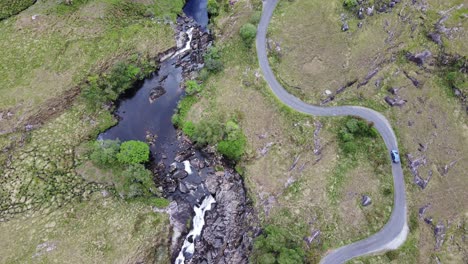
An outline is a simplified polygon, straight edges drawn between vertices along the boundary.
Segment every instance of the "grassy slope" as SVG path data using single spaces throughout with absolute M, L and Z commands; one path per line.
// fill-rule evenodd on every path
M 154 213 L 149 207 L 136 203 L 129 204 L 116 198 L 109 197 L 103 198 L 101 194 L 97 193 L 87 203 L 72 203 L 50 213 L 24 219 L 16 219 L 0 225 L 1 241 L 0 263 L 97 263 L 125 263 L 141 261 L 148 263 L 169 263 L 169 257 L 167 246 L 169 235 L 169 225 L 167 216 Z M 47 246 L 52 249 L 48 253 Z
M 0 2 L 0 21 L 7 18 L 17 14 L 22 11 L 34 4 L 35 0 L 4 0 Z
M 15 128 L 35 112 L 40 105 L 50 99 L 56 98 L 60 100 L 61 94 L 82 82 L 88 74 L 104 70 L 117 61 L 135 54 L 142 56 L 154 56 L 172 46 L 174 42 L 171 27 L 163 23 L 161 17 L 166 14 L 175 15 L 170 11 L 181 7 L 181 1 L 157 1 L 153 4 L 141 4 L 123 0 L 115 0 L 76 1 L 70 6 L 50 0 L 40 2 L 18 15 L 0 22 L 0 89 L 2 96 L 0 103 L 0 113 L 10 111 L 13 115 L 8 118 L 0 119 L 0 131 L 8 131 Z M 147 12 L 159 15 L 155 20 L 143 16 Z
M 201 100 L 193 106 L 188 115 L 188 119 L 195 122 L 204 119 L 237 117 L 249 143 L 249 149 L 241 166 L 245 167 L 245 180 L 262 220 L 262 224 L 275 224 L 289 227 L 292 236 L 301 237 L 310 236 L 312 230 L 321 229 L 321 243 L 314 243 L 308 251 L 308 260 L 314 262 L 329 249 L 366 236 L 381 227 L 388 217 L 393 196 L 384 196 L 379 193 L 392 183 L 384 163 L 382 170 L 375 176 L 373 158 L 374 152 L 370 152 L 368 156 L 363 153 L 358 153 L 359 167 L 363 166 L 366 170 L 357 170 L 350 158 L 341 155 L 338 146 L 337 133 L 343 124 L 340 120 L 326 118 L 320 119 L 299 114 L 281 105 L 273 96 L 261 77 L 254 50 L 245 48 L 238 34 L 239 28 L 255 14 L 251 1 L 239 1 L 231 13 L 222 13 L 215 21 L 216 26 L 217 42 L 225 68 L 223 72 L 213 76 L 204 84 Z M 319 134 L 323 149 L 320 157 L 313 153 L 315 121 L 320 121 L 325 126 Z M 376 205 L 364 209 L 359 205 L 361 193 L 370 194 Z M 268 154 L 262 157 L 260 150 L 270 143 L 274 143 Z M 291 170 L 291 165 L 298 156 L 297 166 Z M 381 140 L 377 139 L 375 144 L 382 145 Z M 349 183 L 353 183 L 352 187 L 345 188 Z M 338 164 L 348 164 L 339 168 Z M 336 176 L 339 182 L 333 182 Z M 296 181 L 289 186 L 290 181 Z M 268 205 L 269 201 L 275 201 Z M 304 243 L 304 249 L 308 249 Z
M 418 224 L 412 224 L 410 238 L 403 248 L 393 253 L 371 259 L 364 259 L 365 263 L 386 263 L 392 261 L 396 263 L 426 263 L 438 256 L 442 262 L 462 262 L 461 258 L 466 258 L 466 253 L 459 247 L 466 220 L 466 181 L 463 176 L 468 169 L 468 135 L 467 118 L 460 106 L 458 99 L 453 97 L 449 89 L 439 76 L 437 68 L 426 64 L 426 69 L 422 69 L 413 64 L 398 58 L 398 52 L 405 50 L 415 53 L 428 49 L 435 55 L 439 52 L 438 47 L 426 38 L 425 34 L 440 17 L 437 12 L 457 5 L 464 1 L 428 1 L 428 12 L 423 15 L 416 9 L 404 2 L 391 13 L 365 18 L 362 30 L 355 27 L 358 21 L 348 12 L 350 32 L 340 32 L 340 13 L 345 12 L 337 1 L 305 1 L 299 0 L 291 3 L 282 2 L 273 19 L 270 37 L 281 44 L 283 55 L 280 62 L 275 64 L 278 76 L 288 84 L 302 88 L 299 93 L 296 88 L 291 90 L 308 101 L 316 103 L 325 98 L 325 88 L 334 91 L 351 79 L 365 77 L 369 71 L 373 70 L 378 62 L 395 57 L 395 61 L 381 65 L 379 73 L 366 85 L 358 89 L 354 86 L 349 88 L 331 104 L 358 104 L 377 109 L 390 118 L 399 137 L 402 156 L 411 154 L 416 157 L 427 156 L 428 164 L 420 168 L 419 173 L 424 179 L 432 171 L 433 177 L 426 189 L 422 190 L 413 184 L 411 172 L 406 168 L 409 214 Z M 466 13 L 466 8 L 453 12 L 445 26 L 463 28 L 455 32 L 451 40 L 444 38 L 445 49 L 447 53 L 466 55 L 466 32 L 468 20 L 460 15 Z M 435 222 L 449 223 L 449 235 L 454 235 L 453 240 L 446 242 L 440 251 L 434 251 L 434 241 L 432 228 L 416 217 L 419 208 L 427 204 L 432 204 L 425 216 L 434 217 Z M 390 95 L 386 90 L 392 87 L 400 88 L 398 96 L 409 101 L 403 108 L 390 108 L 383 100 L 385 96 Z M 403 70 L 416 78 L 423 84 L 421 89 L 415 88 L 404 75 Z M 441 168 L 453 161 L 457 161 L 444 177 L 441 173 Z M 419 143 L 428 145 L 427 151 L 419 151 Z M 381 79 L 381 88 L 377 88 L 374 84 L 377 79 Z M 397 15 L 409 16 L 404 20 Z M 407 163 L 404 157 L 403 161 L 405 168 Z M 412 34 L 411 26 L 416 29 Z M 393 36 L 389 35 L 386 31 L 392 32 Z
M 1 89 L 0 147 L 8 151 L 0 154 L 0 231 L 0 263 L 25 262 L 91 263 L 99 259 L 107 263 L 145 261 L 169 262 L 166 239 L 169 235 L 167 216 L 152 214 L 149 206 L 137 202 L 129 204 L 115 198 L 100 198 L 100 191 L 114 189 L 108 185 L 110 175 L 81 175 L 80 165 L 87 164 L 87 157 L 80 146 L 89 139 L 94 139 L 98 132 L 112 125 L 115 121 L 108 111 L 102 110 L 90 112 L 83 100 L 63 101 L 71 107 L 63 112 L 59 112 L 42 126 L 30 132 L 3 133 L 30 116 L 34 107 L 43 107 L 44 102 L 51 98 L 56 101 L 63 100 L 60 94 L 83 81 L 89 73 L 99 73 L 107 71 L 117 62 L 151 57 L 173 45 L 173 32 L 168 24 L 160 23 L 161 17 L 173 18 L 181 10 L 182 1 L 148 1 L 144 6 L 130 1 L 95 0 L 91 1 L 74 1 L 74 7 L 64 6 L 54 1 L 42 1 L 19 15 L 0 22 L 0 32 L 5 38 L 0 39 L 1 55 L 0 77 Z M 46 241 L 57 246 L 50 253 L 41 248 Z M 141 9 L 157 14 L 154 20 L 142 16 Z M 100 179 L 99 182 L 88 182 L 87 179 Z M 6 115 L 7 108 L 13 116 Z M 40 252 L 41 257 L 32 257 Z M 30 17 L 38 13 L 35 20 Z

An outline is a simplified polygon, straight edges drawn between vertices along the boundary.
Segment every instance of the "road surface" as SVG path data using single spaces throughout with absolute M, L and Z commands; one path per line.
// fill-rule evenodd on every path
M 398 150 L 397 141 L 395 135 L 388 120 L 381 114 L 373 110 L 367 108 L 356 106 L 322 107 L 308 104 L 295 97 L 287 92 L 276 79 L 269 65 L 266 46 L 266 35 L 269 23 L 274 10 L 277 4 L 278 0 L 264 0 L 262 16 L 258 28 L 256 39 L 256 44 L 258 59 L 266 81 L 275 95 L 286 105 L 295 110 L 303 113 L 318 116 L 346 116 L 348 115 L 357 116 L 372 122 L 382 137 L 388 150 L 388 156 L 390 160 L 390 151 L 394 149 Z M 407 221 L 407 208 L 403 172 L 400 163 L 396 164 L 392 162 L 392 169 L 394 188 L 394 199 L 393 210 L 389 220 L 383 228 L 375 234 L 367 238 L 331 251 L 322 259 L 320 263 L 334 264 L 343 263 L 353 258 L 394 249 L 398 248 L 405 240 L 408 232 Z

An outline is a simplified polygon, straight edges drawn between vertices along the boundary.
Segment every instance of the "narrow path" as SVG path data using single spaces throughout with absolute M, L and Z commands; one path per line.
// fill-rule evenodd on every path
M 308 104 L 295 97 L 287 92 L 276 79 L 269 65 L 266 47 L 266 36 L 269 23 L 278 0 L 264 0 L 263 5 L 263 12 L 258 28 L 256 40 L 257 53 L 260 66 L 263 72 L 264 77 L 274 94 L 286 105 L 297 111 L 310 115 L 321 116 L 357 116 L 373 123 L 375 127 L 381 135 L 385 143 L 388 150 L 388 156 L 390 159 L 390 150 L 394 149 L 398 149 L 396 137 L 387 119 L 381 114 L 373 110 L 367 108 L 356 106 L 322 107 Z M 332 264 L 343 263 L 353 258 L 394 249 L 398 248 L 405 240 L 408 232 L 406 211 L 407 211 L 404 181 L 402 168 L 400 163 L 391 163 L 394 186 L 394 201 L 393 210 L 389 220 L 383 228 L 375 234 L 367 238 L 342 247 L 337 249 L 333 250 L 321 260 L 321 263 L 328 263 Z

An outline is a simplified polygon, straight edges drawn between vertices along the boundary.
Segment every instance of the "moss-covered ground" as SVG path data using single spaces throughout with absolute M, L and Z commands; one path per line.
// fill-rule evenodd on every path
M 81 88 L 88 87 L 89 76 L 106 80 L 112 77 L 113 69 L 118 65 L 133 63 L 128 81 L 138 78 L 150 68 L 154 68 L 154 63 L 148 63 L 159 53 L 175 45 L 171 24 L 183 6 L 183 1 L 77 0 L 68 5 L 61 1 L 38 1 L 27 9 L 0 22 L 0 91 L 2 95 L 0 102 L 0 222 L 0 262 L 7 263 L 124 263 L 132 262 L 168 263 L 170 258 L 168 250 L 169 227 L 167 215 L 153 213 L 150 204 L 142 200 L 130 202 L 121 199 L 115 191 L 113 173 L 97 169 L 89 160 L 88 142 L 95 140 L 98 134 L 117 122 L 110 112 L 109 104 L 91 108 L 89 100 L 80 93 Z

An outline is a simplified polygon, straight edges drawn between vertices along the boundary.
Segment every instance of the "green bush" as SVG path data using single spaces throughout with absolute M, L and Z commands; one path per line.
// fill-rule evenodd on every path
M 304 263 L 304 252 L 301 247 L 301 241 L 296 239 L 288 233 L 287 229 L 277 226 L 269 225 L 264 229 L 264 233 L 256 239 L 254 246 L 253 263 L 279 263 L 283 264 L 296 263 Z
M 91 161 L 97 166 L 103 168 L 107 168 L 115 166 L 117 163 L 117 155 L 119 151 L 120 147 L 120 141 L 116 140 L 104 140 L 102 141 L 98 140 L 93 143 L 93 150 L 90 156 Z
M 258 25 L 261 19 L 262 12 L 260 11 L 255 11 L 249 20 L 250 23 L 254 25 Z
M 21 12 L 29 7 L 35 3 L 35 0 L 1 0 L 0 3 L 0 20 L 2 20 L 8 18 Z
M 247 143 L 245 136 L 242 135 L 242 136 L 235 140 L 224 140 L 218 143 L 217 150 L 227 158 L 231 160 L 236 161 L 240 160 L 245 151 L 246 141 Z
M 206 70 L 212 73 L 216 73 L 220 72 L 224 69 L 224 65 L 221 60 L 221 56 L 219 50 L 215 47 L 213 46 L 209 48 L 209 49 L 205 55 L 204 58 L 205 66 L 204 64 Z
M 217 1 L 215 0 L 208 0 L 207 9 L 209 15 L 215 17 L 219 15 L 219 5 Z
M 145 168 L 142 164 L 131 164 L 122 172 L 122 176 L 125 182 L 122 190 L 117 190 L 121 193 L 127 198 L 131 199 L 139 197 L 149 197 L 158 193 L 156 186 L 153 180 L 153 176 L 151 172 Z
M 203 146 L 209 144 L 213 145 L 219 142 L 223 137 L 224 133 L 222 125 L 218 121 L 210 120 L 204 120 L 196 125 L 194 130 L 192 140 L 195 141 L 198 146 Z
M 143 79 L 145 76 L 145 72 L 141 68 L 134 64 L 118 63 L 113 68 L 110 73 L 106 73 L 99 75 L 93 75 L 89 76 L 87 82 L 82 89 L 82 95 L 90 109 L 94 111 L 102 106 L 103 103 L 110 101 L 115 101 L 122 92 L 132 87 L 135 81 Z
M 193 95 L 201 92 L 203 88 L 202 86 L 195 81 L 194 80 L 190 80 L 185 83 L 185 90 L 188 95 Z
M 149 153 L 150 155 L 149 146 L 145 143 L 140 141 L 130 140 L 132 141 L 127 141 L 121 144 L 119 153 L 116 155 L 119 162 L 126 164 L 137 164 L 147 162 L 149 159 Z
M 225 139 L 218 143 L 217 148 L 218 152 L 222 154 L 227 158 L 231 160 L 236 161 L 240 160 L 245 151 L 245 147 L 247 143 L 247 140 L 245 136 L 242 132 L 238 124 L 233 121 L 227 121 L 225 128 Z
M 357 6 L 358 4 L 357 0 L 344 0 L 343 4 L 346 8 L 351 9 Z
M 179 101 L 176 112 L 172 117 L 172 122 L 176 127 L 183 128 L 187 114 L 192 106 L 197 100 L 198 99 L 194 96 L 187 95 Z
M 162 208 L 169 206 L 170 202 L 170 201 L 164 198 L 159 198 L 159 197 L 157 198 L 152 198 L 150 201 L 151 204 L 157 207 Z
M 370 144 L 368 140 L 364 140 L 361 145 L 362 139 L 369 138 L 376 138 L 378 135 L 378 133 L 374 127 L 370 124 L 363 120 L 354 118 L 347 118 L 344 123 L 344 127 L 340 130 L 338 134 L 339 142 L 341 149 L 345 154 L 353 155 L 357 153 L 360 148 L 369 147 L 369 143 Z
M 194 136 L 195 130 L 196 128 L 193 122 L 189 121 L 185 122 L 184 122 L 182 130 L 186 136 L 187 134 L 187 136 L 192 139 Z
M 250 23 L 246 23 L 241 27 L 239 32 L 242 39 L 246 47 L 251 47 L 255 39 L 256 34 L 257 30 L 255 26 L 254 25 Z

